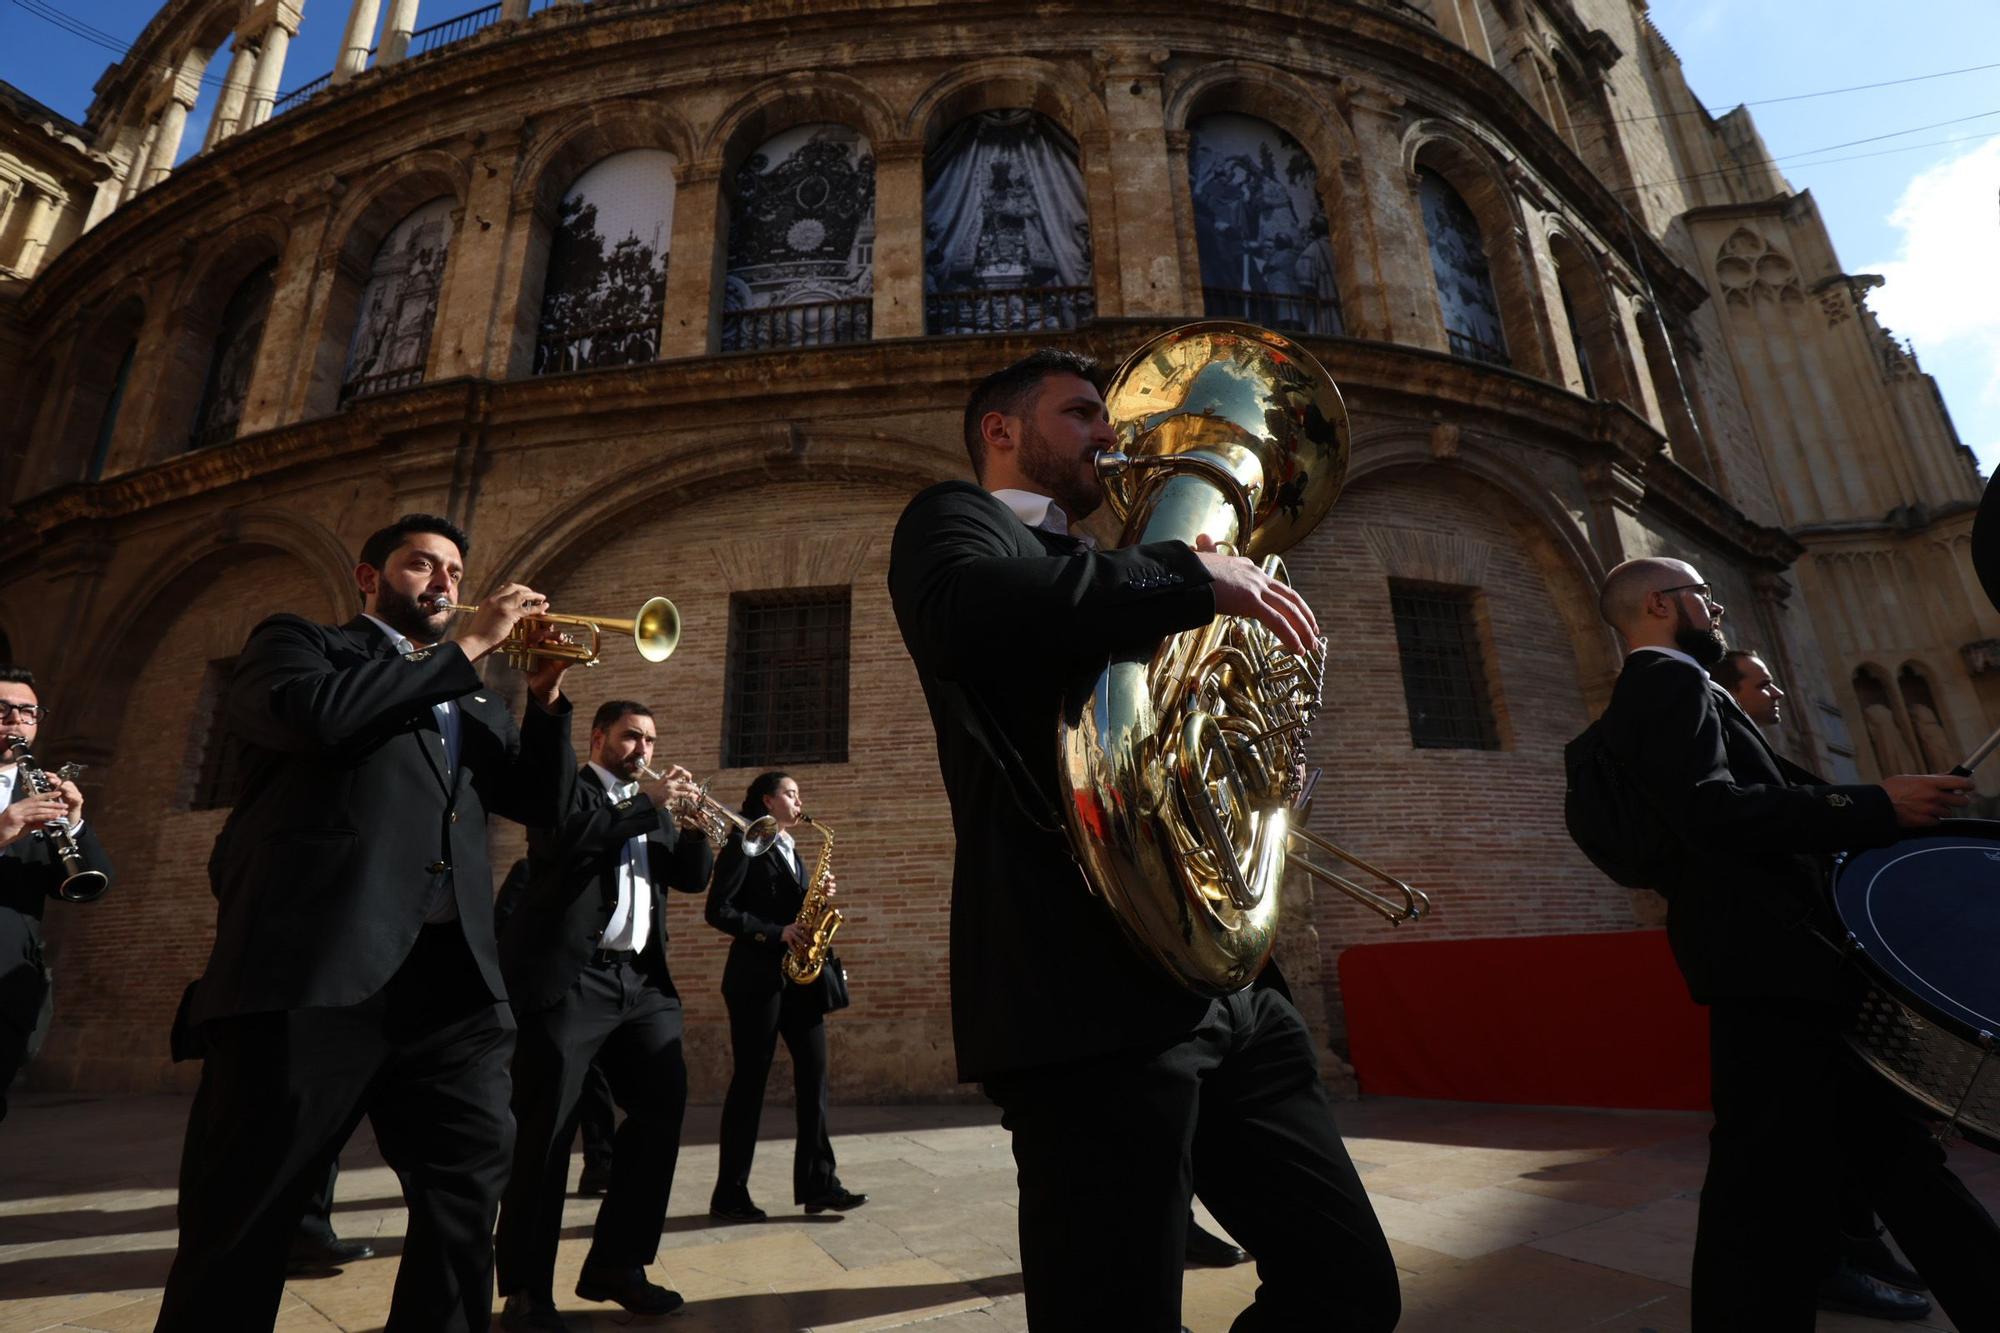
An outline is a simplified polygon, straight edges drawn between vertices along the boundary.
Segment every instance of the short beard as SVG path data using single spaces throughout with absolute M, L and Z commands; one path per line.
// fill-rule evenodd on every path
M 1102 484 L 1093 479 L 1087 490 L 1080 489 L 1074 462 L 1060 459 L 1047 439 L 1030 424 L 1024 423 L 1024 437 L 1017 455 L 1017 465 L 1024 475 L 1061 507 L 1071 523 L 1080 522 L 1096 512 L 1103 502 Z
M 374 616 L 415 643 L 426 644 L 438 642 L 453 613 L 448 611 L 429 612 L 415 599 L 385 585 L 378 585 Z
M 1682 613 L 1681 622 L 1675 630 L 1675 646 L 1692 658 L 1705 670 L 1711 669 L 1719 663 L 1728 652 L 1728 644 L 1719 625 L 1712 625 L 1705 630 L 1694 627 Z

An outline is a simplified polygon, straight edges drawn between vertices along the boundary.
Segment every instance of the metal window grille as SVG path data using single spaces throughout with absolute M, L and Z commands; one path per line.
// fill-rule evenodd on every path
M 210 662 L 206 668 L 201 694 L 208 723 L 204 730 L 194 790 L 189 803 L 189 809 L 206 810 L 234 807 L 241 789 L 244 775 L 243 748 L 229 738 L 225 708 L 228 688 L 238 660 L 234 657 Z
M 1477 620 L 1475 590 L 1392 580 L 1390 587 L 1412 742 L 1415 748 L 1499 749 L 1500 745 Z
M 848 690 L 851 589 L 844 588 L 732 594 L 724 725 L 724 767 L 751 767 L 792 763 L 845 763 L 848 749 Z

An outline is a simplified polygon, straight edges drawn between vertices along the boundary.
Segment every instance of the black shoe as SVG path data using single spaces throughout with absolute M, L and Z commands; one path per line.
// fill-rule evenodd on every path
M 596 1197 L 605 1193 L 610 1183 L 610 1166 L 608 1162 L 595 1162 L 586 1160 L 575 1192 L 578 1197 Z
M 500 1319 L 501 1327 L 509 1333 L 570 1333 L 569 1326 L 561 1317 L 552 1299 L 531 1296 L 526 1293 L 517 1293 L 507 1298 Z
M 632 1314 L 665 1315 L 680 1309 L 685 1302 L 681 1295 L 646 1279 L 642 1269 L 594 1270 L 586 1266 L 580 1275 L 575 1294 L 586 1300 L 617 1303 Z
M 1190 1218 L 1185 1244 L 1185 1260 L 1188 1264 L 1201 1267 L 1230 1267 L 1246 1262 L 1249 1257 L 1245 1251 L 1227 1240 L 1208 1231 Z
M 804 1204 L 804 1211 L 808 1214 L 816 1214 L 826 1211 L 843 1212 L 860 1207 L 867 1202 L 867 1194 L 848 1191 L 843 1187 L 835 1187 L 831 1192 Z
M 720 1221 L 735 1223 L 761 1222 L 767 1220 L 768 1214 L 746 1196 L 739 1201 L 726 1203 L 712 1199 L 708 1212 L 711 1218 Z
M 1842 1234 L 1841 1248 L 1844 1258 L 1867 1274 L 1889 1285 L 1915 1292 L 1923 1292 L 1929 1289 L 1919 1274 L 1898 1260 L 1883 1240 L 1881 1230 L 1877 1228 L 1862 1236 Z
M 288 1275 L 335 1270 L 346 1264 L 374 1257 L 375 1252 L 369 1243 L 356 1240 L 344 1240 L 329 1234 L 323 1237 L 301 1235 L 293 1240 L 287 1259 L 286 1270 Z
M 1926 1318 L 1932 1311 L 1931 1304 L 1925 1297 L 1885 1283 L 1871 1276 L 1843 1258 L 1831 1274 L 1820 1283 L 1817 1302 L 1820 1309 L 1855 1314 L 1882 1320 L 1914 1320 Z

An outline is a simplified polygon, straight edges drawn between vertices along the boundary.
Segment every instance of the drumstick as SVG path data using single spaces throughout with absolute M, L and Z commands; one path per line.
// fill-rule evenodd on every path
M 1970 777 L 1975 769 L 1989 757 L 2000 745 L 2000 730 L 1996 730 L 1964 761 L 1949 771 L 1952 776 Z

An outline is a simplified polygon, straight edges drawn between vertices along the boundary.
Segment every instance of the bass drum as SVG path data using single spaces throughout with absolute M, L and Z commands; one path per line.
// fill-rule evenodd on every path
M 1849 1043 L 1868 1064 L 1967 1137 L 2000 1152 L 2000 966 L 2000 820 L 1958 819 L 1945 821 L 1932 833 L 1840 858 L 1833 882 L 1834 908 L 1848 934 L 1849 957 L 1862 982 L 1860 1003 L 1846 1034 Z

